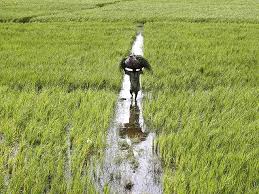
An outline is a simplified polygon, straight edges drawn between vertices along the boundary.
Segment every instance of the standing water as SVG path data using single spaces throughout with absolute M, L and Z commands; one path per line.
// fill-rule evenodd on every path
M 154 145 L 155 133 L 150 132 L 144 122 L 142 110 L 142 101 L 143 93 L 140 91 L 137 101 L 132 100 L 129 90 L 130 90 L 130 83 L 128 75 L 124 75 L 122 86 L 116 108 L 115 117 L 108 132 L 107 141 L 107 146 L 105 152 L 105 158 L 102 167 L 97 172 L 95 183 L 97 184 L 97 188 L 101 193 L 106 185 L 107 185 L 111 193 L 121 193 L 143 194 L 141 193 L 150 194 L 157 194 L 162 193 L 161 175 L 162 173 L 161 162 L 153 149 Z M 132 47 L 132 53 L 143 56 L 143 41 L 144 41 L 141 28 L 139 29 L 135 42 Z

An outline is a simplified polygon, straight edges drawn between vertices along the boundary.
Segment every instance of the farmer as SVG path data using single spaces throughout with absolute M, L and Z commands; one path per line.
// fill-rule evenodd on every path
M 130 54 L 127 58 L 122 59 L 122 60 L 120 64 L 120 68 L 124 70 L 125 74 L 129 75 L 130 79 L 130 93 L 133 99 L 133 92 L 135 95 L 135 101 L 137 100 L 137 96 L 140 89 L 140 74 L 144 73 L 143 72 L 143 68 L 146 68 L 147 70 L 151 70 L 150 63 L 149 65 L 148 61 L 141 56 L 139 55 Z

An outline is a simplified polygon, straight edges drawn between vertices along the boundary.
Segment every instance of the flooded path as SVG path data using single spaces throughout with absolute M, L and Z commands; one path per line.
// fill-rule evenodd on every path
M 124 75 L 122 86 L 117 103 L 115 116 L 107 135 L 107 146 L 105 152 L 105 157 L 101 168 L 97 172 L 95 176 L 95 182 L 97 185 L 98 191 L 102 193 L 105 186 L 109 187 L 111 193 L 154 194 L 158 194 L 162 193 L 162 185 L 161 180 L 162 170 L 160 161 L 154 150 L 154 145 L 155 133 L 150 132 L 144 122 L 142 110 L 142 100 L 143 94 L 141 91 L 136 102 L 131 99 L 130 91 L 130 83 L 128 75 Z M 137 36 L 132 48 L 132 53 L 143 56 L 143 45 L 144 41 L 141 28 L 139 28 Z

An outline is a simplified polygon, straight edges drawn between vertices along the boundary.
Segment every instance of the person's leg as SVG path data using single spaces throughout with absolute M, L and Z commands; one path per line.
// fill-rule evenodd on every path
M 133 98 L 133 92 L 134 91 L 130 90 L 131 98 Z
M 137 101 L 138 90 L 137 92 L 136 90 L 135 95 L 135 101 Z

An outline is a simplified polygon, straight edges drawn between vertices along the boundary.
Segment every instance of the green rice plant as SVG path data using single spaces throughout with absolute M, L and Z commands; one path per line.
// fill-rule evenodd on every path
M 0 17 L 2 22 L 6 22 L 11 21 L 21 23 L 26 23 L 32 21 L 34 18 L 48 16 L 65 13 L 70 14 L 77 14 L 76 11 L 84 11 L 88 9 L 98 8 L 102 6 L 113 2 L 113 0 L 105 0 L 101 1 L 91 0 L 73 0 L 75 1 L 61 0 L 58 1 L 54 0 L 45 0 L 41 1 L 33 0 L 22 0 L 18 1 L 12 0 L 2 0 L 0 6 Z
M 55 88 L 44 90 L 39 94 L 29 91 L 23 91 L 19 92 L 11 90 L 6 87 L 1 87 L 0 124 L 0 132 L 3 139 L 0 150 L 1 154 L 0 167 L 1 171 L 0 188 L 1 193 L 41 193 L 45 192 L 50 193 L 81 193 L 87 191 L 93 190 L 88 168 L 90 160 L 90 156 L 100 154 L 105 144 L 104 140 L 105 132 L 109 124 L 113 110 L 116 94 L 108 91 L 77 91 L 69 93 L 59 88 Z M 71 170 L 72 179 L 66 175 L 68 170 Z M 70 125 L 69 133 L 65 130 L 68 124 Z M 71 154 L 70 159 L 67 154 L 67 149 Z M 72 162 L 70 166 L 67 165 L 68 161 Z M 67 145 L 69 140 L 70 146 Z M 102 114 L 98 114 L 102 110 Z
M 165 193 L 258 193 L 258 173 L 259 165 L 257 160 L 259 156 L 258 143 L 258 32 L 258 2 L 251 0 L 232 0 L 228 1 L 218 0 L 180 0 L 108 0 L 104 1 L 90 0 L 61 1 L 47 0 L 40 1 L 32 0 L 1 0 L 0 5 L 0 160 L 0 193 L 95 193 L 90 170 L 90 158 L 97 158 L 102 156 L 105 143 L 105 133 L 111 119 L 117 92 L 120 88 L 121 75 L 117 68 L 119 60 L 129 51 L 136 22 L 145 22 L 145 56 L 150 62 L 153 68 L 153 74 L 145 74 L 143 80 L 143 88 L 150 98 L 145 98 L 144 109 L 146 122 L 158 133 L 157 143 L 164 166 L 163 183 Z M 105 194 L 110 192 L 108 184 L 104 189 Z
M 49 87 L 58 86 L 68 90 L 68 92 L 78 89 L 83 89 L 93 88 L 100 89 L 107 88 L 118 91 L 120 86 L 121 75 L 118 69 L 118 64 L 122 56 L 126 54 L 130 46 L 131 37 L 135 34 L 134 30 L 134 26 L 128 26 L 128 24 L 123 22 L 115 23 L 88 22 L 86 23 L 74 23 L 30 24 L 26 25 L 18 24 L 0 24 L 0 66 L 1 70 L 0 75 L 0 85 L 8 85 L 16 90 L 29 89 L 41 90 L 44 87 Z
M 158 132 L 159 136 L 157 142 L 164 167 L 163 183 L 165 193 L 258 193 L 258 173 L 259 164 L 257 159 L 259 155 L 258 142 L 258 82 L 258 44 L 257 25 L 241 24 L 216 24 L 166 23 L 148 23 L 145 27 L 145 56 L 149 59 L 153 69 L 153 74 L 144 74 L 143 84 L 150 97 L 145 99 L 144 112 L 147 123 Z
M 123 22 L 112 23 L 94 22 L 85 22 L 83 23 L 64 23 L 38 24 L 34 23 L 26 25 L 9 23 L 1 24 L 0 35 L 0 64 L 1 70 L 0 75 L 0 170 L 0 193 L 81 193 L 85 192 L 94 193 L 95 191 L 90 173 L 90 158 L 97 158 L 102 156 L 105 145 L 106 132 L 112 116 L 115 102 L 120 85 L 121 75 L 117 67 L 121 57 L 127 53 L 131 40 L 127 38 L 135 34 L 134 27 L 130 26 Z
M 94 0 L 78 0 L 74 1 L 62 0 L 63 1 L 47 0 L 40 1 L 34 0 L 24 0 L 20 1 L 8 0 L 2 0 L 0 7 L 0 19 L 2 22 L 6 22 L 10 21 L 22 23 L 35 22 L 68 21 L 121 21 L 125 21 L 136 22 L 141 21 L 145 22 L 160 21 L 171 21 L 212 22 L 241 22 L 258 23 L 259 16 L 258 11 L 258 2 L 251 0 L 232 0 L 228 1 L 222 0 L 172 0 L 105 0 L 100 1 Z

